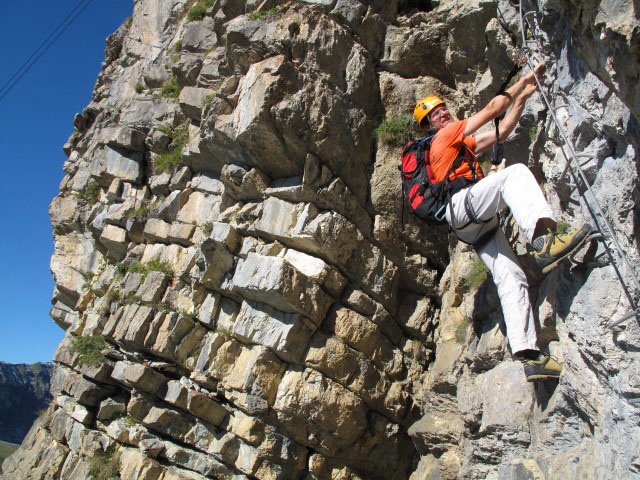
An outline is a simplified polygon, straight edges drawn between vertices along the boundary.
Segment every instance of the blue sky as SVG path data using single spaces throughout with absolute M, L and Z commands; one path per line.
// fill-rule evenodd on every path
M 133 11 L 133 0 L 93 0 L 87 7 L 0 102 L 0 138 L 3 179 L 0 190 L 0 217 L 2 224 L 0 251 L 1 267 L 0 290 L 0 361 L 12 363 L 30 363 L 50 360 L 64 333 L 49 316 L 54 283 L 49 268 L 53 245 L 52 232 L 48 214 L 49 203 L 58 192 L 63 175 L 62 165 L 66 158 L 61 148 L 73 131 L 72 118 L 87 105 L 104 57 L 105 40 Z M 5 0 L 0 2 L 2 65 L 0 69 L 0 85 L 4 85 L 15 72 L 80 2 L 80 0 L 32 0 L 28 3 Z

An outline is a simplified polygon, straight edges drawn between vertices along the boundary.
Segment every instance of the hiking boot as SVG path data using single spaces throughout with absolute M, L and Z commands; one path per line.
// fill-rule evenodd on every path
M 557 360 L 550 356 L 541 354 L 536 360 L 523 360 L 524 367 L 524 371 L 527 381 L 531 382 L 533 381 L 549 379 L 558 379 L 563 368 Z
M 546 235 L 536 238 L 533 243 L 534 250 L 531 254 L 535 257 L 537 265 L 542 268 L 542 273 L 546 274 L 558 265 L 558 263 L 567 257 L 579 248 L 585 241 L 592 229 L 589 224 L 583 224 L 580 228 L 571 233 L 565 234 L 558 234 L 551 231 Z

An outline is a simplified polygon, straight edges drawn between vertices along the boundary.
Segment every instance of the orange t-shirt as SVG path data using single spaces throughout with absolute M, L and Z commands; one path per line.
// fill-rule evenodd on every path
M 483 178 L 483 173 L 477 162 L 476 158 L 474 154 L 476 146 L 476 140 L 474 136 L 468 137 L 464 136 L 467 120 L 465 119 L 450 124 L 438 131 L 431 142 L 429 159 L 436 181 L 440 181 L 444 179 L 451 168 L 453 163 L 460 153 L 463 142 L 469 148 L 465 150 L 465 158 L 471 156 L 476 168 L 478 179 Z M 473 180 L 473 174 L 467 162 L 463 162 L 463 164 L 450 176 L 450 180 L 460 177 L 464 177 Z

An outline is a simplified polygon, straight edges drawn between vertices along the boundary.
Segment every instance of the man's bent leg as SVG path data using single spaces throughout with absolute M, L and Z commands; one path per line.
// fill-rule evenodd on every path
M 498 230 L 491 240 L 479 249 L 478 253 L 491 272 L 498 291 L 505 321 L 507 331 L 507 335 L 511 349 L 514 354 L 526 350 L 538 350 L 534 318 L 530 304 L 526 277 L 520 266 L 516 256 L 511 249 L 502 231 Z
M 515 220 L 530 243 L 534 237 L 534 232 L 540 220 L 545 219 L 555 223 L 551 209 L 545 199 L 535 178 L 528 168 L 522 164 L 515 164 L 481 180 L 470 188 L 471 203 L 477 216 L 483 220 L 489 218 L 506 206 L 510 208 Z

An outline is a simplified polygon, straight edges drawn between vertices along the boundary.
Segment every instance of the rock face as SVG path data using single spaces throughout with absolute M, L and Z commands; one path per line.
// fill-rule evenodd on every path
M 53 404 L 3 466 L 5 479 L 80 479 L 118 467 L 120 478 L 143 480 L 203 479 L 358 480 L 632 478 L 640 476 L 639 327 L 633 318 L 617 333 L 605 326 L 631 309 L 601 242 L 584 249 L 578 267 L 566 263 L 544 279 L 531 263 L 517 228 L 506 215 L 503 226 L 527 270 L 542 346 L 566 366 L 559 382 L 528 384 L 507 346 L 497 294 L 491 280 L 475 287 L 466 282 L 478 257 L 446 233 L 403 215 L 397 168 L 400 147 L 375 142 L 374 129 L 386 118 L 408 113 L 427 94 L 441 95 L 459 118 L 479 110 L 496 92 L 508 74 L 520 38 L 517 9 L 507 0 L 374 0 L 234 1 L 136 0 L 133 17 L 107 40 L 106 59 L 90 104 L 73 119 L 76 130 L 66 145 L 65 177 L 50 209 L 56 245 L 50 266 L 56 281 L 51 317 L 68 333 L 54 356 Z M 583 169 L 635 270 L 639 272 L 637 190 L 639 163 L 637 11 L 623 0 L 592 2 L 537 1 L 526 43 L 549 60 L 549 95 L 563 128 L 584 160 Z M 594 218 L 562 175 L 565 164 L 560 137 L 539 97 L 533 97 L 506 148 L 508 163 L 526 163 L 538 178 L 558 218 L 572 226 Z
M 44 363 L 28 364 L 10 364 L 0 361 L 0 440 L 18 444 L 22 442 L 40 412 L 48 406 L 52 398 L 49 392 L 53 365 Z

